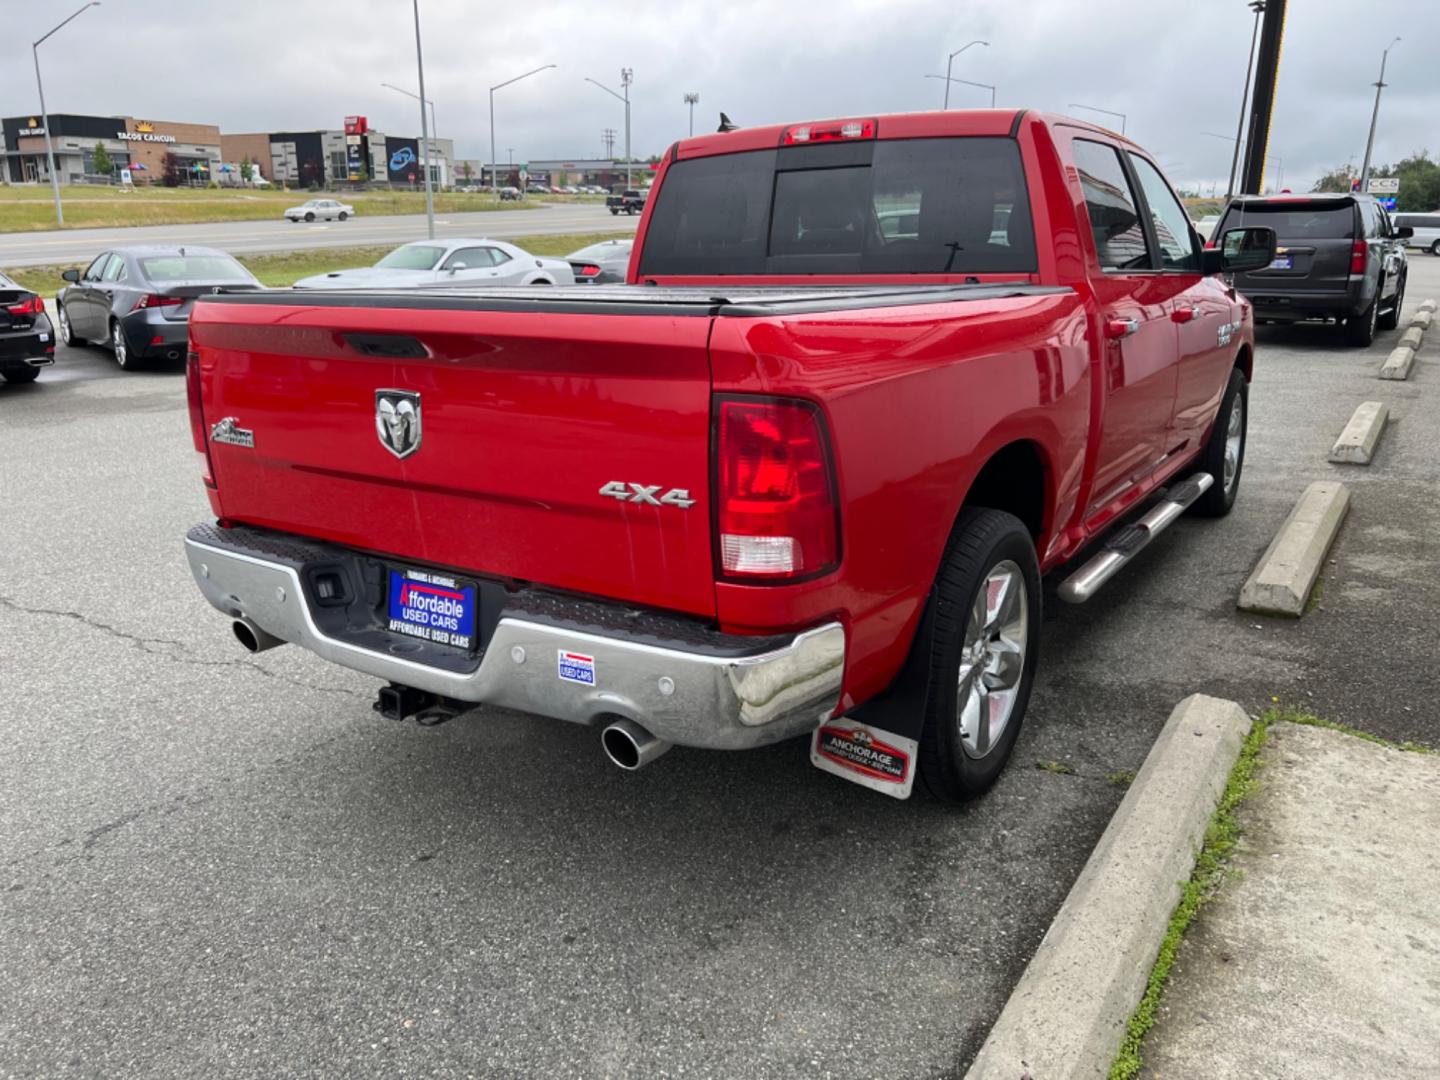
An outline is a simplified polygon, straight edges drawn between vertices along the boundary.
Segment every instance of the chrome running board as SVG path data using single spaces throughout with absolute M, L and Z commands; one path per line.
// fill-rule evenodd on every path
M 1171 524 L 1192 504 L 1214 484 L 1213 476 L 1202 472 L 1194 475 L 1164 491 L 1161 501 L 1135 523 L 1121 529 L 1106 541 L 1104 549 L 1093 557 L 1064 581 L 1058 590 L 1061 600 L 1077 604 L 1087 601 L 1112 577 L 1156 536 Z

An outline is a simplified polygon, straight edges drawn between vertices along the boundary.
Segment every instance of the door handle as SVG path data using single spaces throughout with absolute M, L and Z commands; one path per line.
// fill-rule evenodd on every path
M 1172 320 L 1178 324 L 1183 324 L 1193 320 L 1198 313 L 1196 308 L 1190 307 L 1182 307 L 1175 309 L 1172 313 Z
M 1119 339 L 1130 336 L 1136 333 L 1140 326 L 1140 320 L 1136 317 L 1126 319 L 1111 319 L 1106 321 L 1105 328 L 1106 337 L 1110 339 Z

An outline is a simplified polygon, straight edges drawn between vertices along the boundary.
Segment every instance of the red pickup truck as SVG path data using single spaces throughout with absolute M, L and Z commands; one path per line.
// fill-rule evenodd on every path
M 916 775 L 939 797 L 959 801 L 984 791 L 1005 764 L 1027 707 L 1041 628 L 1041 574 L 1070 563 L 1061 596 L 1081 601 L 1185 508 L 1224 515 L 1240 482 L 1253 351 L 1251 308 L 1220 275 L 1268 264 L 1275 242 L 1269 229 L 1235 229 L 1206 251 L 1152 158 L 1121 136 L 1071 119 L 1005 110 L 883 116 L 739 130 L 687 139 L 666 153 L 640 225 L 626 285 L 569 289 L 233 293 L 200 299 L 191 315 L 188 390 L 194 442 L 216 519 L 189 532 L 185 550 L 198 585 L 252 651 L 293 641 L 332 661 L 385 680 L 376 709 L 430 723 L 482 702 L 597 726 L 611 760 L 638 769 L 673 745 L 737 750 L 808 735 L 814 764 L 891 795 L 908 797 Z

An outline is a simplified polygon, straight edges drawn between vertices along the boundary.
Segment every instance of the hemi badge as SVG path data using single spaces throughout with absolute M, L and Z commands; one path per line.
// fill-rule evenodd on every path
M 254 432 L 239 427 L 237 417 L 225 417 L 213 425 L 210 434 L 210 442 L 219 443 L 254 449 Z

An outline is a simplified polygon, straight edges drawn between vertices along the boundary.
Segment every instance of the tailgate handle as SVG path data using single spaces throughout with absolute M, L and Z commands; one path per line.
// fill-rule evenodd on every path
M 347 344 L 364 355 L 388 358 L 423 358 L 429 355 L 428 350 L 418 338 L 408 335 L 355 333 L 346 332 L 343 336 Z

